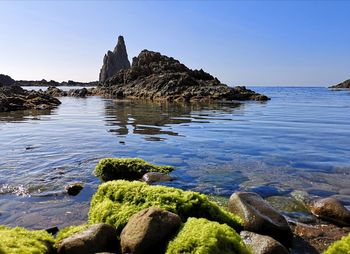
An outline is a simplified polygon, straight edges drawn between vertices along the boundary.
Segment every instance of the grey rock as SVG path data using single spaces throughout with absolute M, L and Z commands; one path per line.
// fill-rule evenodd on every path
M 247 192 L 237 192 L 232 194 L 230 198 L 228 203 L 228 207 L 229 211 L 239 216 L 243 219 L 244 227 L 245 230 L 265 235 L 269 235 L 284 245 L 288 247 L 292 244 L 292 233 L 290 228 L 285 218 L 259 195 L 255 193 Z
M 80 253 L 88 254 L 92 254 L 100 252 L 104 252 L 119 253 L 119 246 L 118 235 L 117 231 L 113 226 L 106 224 L 100 223 L 102 224 L 95 224 L 91 226 L 86 230 L 77 233 L 65 239 L 58 244 L 57 253 L 60 254 L 82 254 Z
M 317 199 L 310 202 L 309 207 L 311 212 L 318 217 L 327 221 L 333 222 L 334 224 L 342 226 L 350 226 L 350 211 L 345 208 L 339 201 L 334 198 L 324 198 L 322 199 Z
M 118 38 L 118 42 L 113 52 L 112 51 L 108 51 L 106 55 L 104 56 L 102 68 L 101 67 L 99 78 L 99 82 L 102 83 L 106 81 L 106 80 L 114 75 L 119 71 L 123 69 L 127 69 L 130 68 L 130 62 L 129 62 L 126 48 L 123 36 L 119 36 Z
M 170 181 L 172 180 L 172 177 L 167 174 L 162 173 L 158 172 L 149 172 L 145 174 L 144 174 L 142 178 L 142 182 L 143 181 L 150 184 L 151 183 L 155 182 Z
M 123 230 L 121 234 L 121 245 L 122 253 L 144 254 L 151 253 L 164 253 L 167 241 L 174 235 L 181 225 L 181 220 L 179 216 L 173 213 L 157 208 L 152 208 L 152 207 L 143 210 L 132 216 Z
M 0 74 L 0 86 L 9 86 L 14 84 L 15 83 L 15 79 L 14 81 L 10 76 L 2 74 Z
M 247 246 L 251 248 L 253 254 L 287 254 L 289 253 L 287 249 L 280 243 L 274 239 L 268 236 L 255 233 L 247 231 L 242 231 L 241 230 L 240 235 L 242 239 Z

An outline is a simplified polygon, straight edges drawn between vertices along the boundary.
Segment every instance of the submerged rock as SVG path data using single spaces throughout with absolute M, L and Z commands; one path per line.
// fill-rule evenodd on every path
M 240 235 L 246 245 L 252 250 L 253 254 L 288 254 L 289 252 L 284 246 L 274 239 L 266 235 L 262 235 L 255 233 L 247 231 L 241 231 Z
M 133 58 L 132 66 L 128 69 L 122 69 L 110 78 L 104 81 L 98 88 L 98 93 L 119 98 L 132 98 L 156 100 L 181 101 L 186 101 L 241 100 L 252 100 L 265 101 L 270 98 L 245 88 L 244 86 L 230 87 L 222 83 L 216 78 L 202 70 L 192 70 L 187 67 L 174 58 L 163 55 L 157 52 L 143 50 L 138 56 Z
M 84 187 L 82 183 L 72 183 L 74 184 L 67 185 L 65 188 L 66 192 L 67 190 L 68 195 L 74 196 L 78 195 L 83 188 Z
M 113 226 L 106 224 L 99 223 L 101 224 L 90 225 L 87 229 L 76 233 L 56 243 L 57 249 L 57 254 L 82 254 L 80 253 L 89 254 L 94 254 L 100 252 L 107 252 L 118 253 L 119 247 L 118 235 L 116 230 Z
M 203 254 L 214 253 L 237 254 L 249 254 L 250 252 L 234 229 L 233 229 L 225 224 L 221 224 L 201 218 L 200 219 L 194 218 L 189 218 L 177 235 L 168 245 L 165 254 L 179 254 L 183 253 L 190 254 Z
M 4 112 L 20 110 L 28 110 L 35 109 L 33 110 L 52 109 L 62 103 L 57 99 L 52 96 L 40 91 L 28 91 L 21 88 L 20 86 L 13 85 L 11 86 L 0 86 L 0 112 Z
M 344 81 L 343 82 L 336 85 L 331 86 L 330 88 L 336 88 L 334 89 L 341 88 L 350 88 L 350 79 Z
M 259 195 L 255 193 L 247 192 L 236 192 L 231 196 L 229 200 L 228 207 L 229 211 L 239 216 L 243 219 L 244 223 L 244 229 L 246 230 L 265 235 L 269 235 L 283 244 L 288 247 L 291 245 L 292 239 L 292 233 L 290 228 L 285 218 Z
M 104 56 L 102 68 L 101 68 L 99 76 L 99 82 L 103 83 L 104 82 L 109 78 L 116 74 L 119 70 L 126 69 L 130 68 L 130 62 L 129 62 L 126 48 L 123 36 L 119 36 L 118 38 L 118 42 L 113 52 L 112 51 L 108 51 L 106 55 Z
M 160 254 L 164 253 L 167 241 L 173 236 L 181 225 L 181 218 L 175 214 L 162 209 L 152 207 L 141 211 L 131 217 L 121 234 L 121 247 L 122 253 L 145 254 L 149 253 Z
M 171 181 L 172 179 L 172 177 L 167 174 L 158 172 L 148 172 L 142 176 L 142 181 L 143 181 L 149 184 L 151 183 L 158 182 Z

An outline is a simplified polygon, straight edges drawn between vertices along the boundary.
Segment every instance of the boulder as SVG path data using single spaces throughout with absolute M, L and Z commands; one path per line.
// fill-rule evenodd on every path
M 289 252 L 283 245 L 274 239 L 268 236 L 255 233 L 247 231 L 242 231 L 241 230 L 240 235 L 246 245 L 252 250 L 253 254 L 288 254 Z
M 75 183 L 65 186 L 65 190 L 67 191 L 68 195 L 74 196 L 78 195 L 83 188 L 84 187 L 82 183 Z
M 113 52 L 112 51 L 108 51 L 105 55 L 103 60 L 103 64 L 99 75 L 99 82 L 103 83 L 104 82 L 109 78 L 116 74 L 119 70 L 126 69 L 130 68 L 130 62 L 129 62 L 126 48 L 123 36 L 119 36 L 117 44 Z
M 350 226 L 350 211 L 345 208 L 339 201 L 334 198 L 324 198 L 322 199 L 317 199 L 310 202 L 309 207 L 311 212 L 318 217 L 327 221 L 333 222 L 335 224 L 342 226 Z
M 57 244 L 57 254 L 80 254 L 82 253 L 87 254 L 92 254 L 100 252 L 106 252 L 119 253 L 119 244 L 117 230 L 113 226 L 106 224 L 101 223 L 90 226 L 86 229 L 82 231 L 76 233 L 64 239 Z
M 144 254 L 151 253 L 164 253 L 166 245 L 169 239 L 174 235 L 181 225 L 181 218 L 175 214 L 159 208 L 155 208 L 151 207 L 143 210 L 132 216 L 120 235 L 121 241 L 121 247 L 122 253 Z
M 0 86 L 9 86 L 14 84 L 15 83 L 15 79 L 14 81 L 10 76 L 2 74 L 0 74 Z
M 172 179 L 172 177 L 167 174 L 159 172 L 148 172 L 142 176 L 142 181 L 143 181 L 149 184 L 152 183 L 156 182 L 171 181 Z
M 244 227 L 245 230 L 265 235 L 269 235 L 280 242 L 284 245 L 288 247 L 292 244 L 292 233 L 290 228 L 285 218 L 259 195 L 255 193 L 249 192 L 237 192 L 232 194 L 230 198 L 228 203 L 228 207 L 229 211 L 239 216 L 243 219 Z

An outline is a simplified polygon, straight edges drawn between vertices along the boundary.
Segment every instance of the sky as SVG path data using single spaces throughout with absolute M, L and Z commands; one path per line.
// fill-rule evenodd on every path
M 280 1 L 0 1 L 0 72 L 9 75 L 15 79 L 36 80 L 44 79 L 62 81 L 68 80 L 83 81 L 97 80 L 104 54 L 115 47 L 118 35 L 124 36 L 130 60 L 145 48 L 176 58 L 192 69 L 203 69 L 229 85 L 303 86 L 328 86 L 350 78 L 350 1 Z

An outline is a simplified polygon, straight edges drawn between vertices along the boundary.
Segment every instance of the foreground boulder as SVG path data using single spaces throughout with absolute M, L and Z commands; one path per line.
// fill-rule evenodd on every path
M 243 219 L 244 225 L 245 230 L 265 235 L 269 235 L 283 244 L 288 247 L 291 246 L 292 240 L 292 233 L 290 228 L 285 218 L 259 195 L 255 193 L 247 192 L 236 192 L 231 196 L 229 200 L 228 207 L 229 211 L 239 216 Z
M 152 172 L 168 173 L 172 171 L 174 167 L 168 166 L 162 166 L 151 164 L 139 158 L 105 158 L 100 160 L 95 169 L 94 174 L 98 177 L 103 181 L 108 181 L 121 179 L 130 180 L 137 180 L 141 178 L 145 173 Z
M 99 82 L 104 82 L 109 78 L 116 74 L 119 70 L 126 69 L 130 68 L 130 62 L 129 62 L 126 48 L 123 36 L 119 36 L 117 44 L 113 52 L 112 51 L 108 51 L 106 55 L 104 56 L 102 68 L 101 68 L 99 76 Z
M 240 237 L 235 230 L 225 224 L 221 224 L 201 218 L 200 219 L 194 218 L 189 218 L 176 237 L 171 241 L 169 243 L 167 247 L 166 254 L 180 254 L 184 253 L 189 254 L 212 254 L 216 253 L 235 254 L 249 254 L 250 252 L 246 247 Z
M 122 98 L 176 101 L 211 101 L 226 100 L 230 101 L 235 100 L 252 100 L 265 101 L 270 99 L 264 95 L 259 94 L 244 87 L 237 87 L 233 88 L 221 83 L 218 79 L 207 73 L 202 70 L 192 70 L 187 67 L 174 58 L 163 55 L 157 52 L 143 50 L 138 56 L 133 58 L 132 66 L 128 69 L 122 69 L 110 78 L 103 81 L 97 92 L 98 94 Z
M 143 182 L 118 180 L 119 181 L 110 181 L 100 185 L 97 191 L 92 198 L 88 217 L 90 223 L 99 223 L 104 222 L 115 226 L 120 233 L 131 216 L 144 209 L 151 207 L 157 207 L 179 215 L 184 222 L 189 217 L 204 218 L 221 223 L 225 223 L 238 231 L 242 229 L 242 222 L 240 218 L 233 214 L 223 210 L 214 203 L 209 201 L 206 195 L 195 192 L 182 190 L 170 187 L 160 186 L 151 186 Z
M 4 226 L 0 226 L 0 253 L 13 254 L 19 254 L 17 253 L 25 254 L 33 254 L 31 253 L 46 254 L 53 253 L 54 248 L 53 247 L 54 241 L 53 236 L 46 232 L 42 230 L 38 231 L 30 231 L 23 228 L 18 227 L 14 228 L 9 228 Z
M 56 245 L 58 254 L 92 254 L 100 252 L 108 252 L 117 253 L 119 249 L 119 244 L 117 230 L 113 226 L 106 224 L 99 223 L 101 224 L 90 225 L 90 226 L 85 225 L 78 227 L 71 227 L 59 235 L 58 234 Z
M 318 199 L 314 200 L 309 203 L 309 207 L 311 212 L 318 217 L 324 220 L 332 222 L 337 225 L 344 226 L 350 226 L 350 211 L 345 208 L 339 201 L 334 198 L 325 198 L 321 199 Z
M 164 253 L 166 244 L 175 233 L 181 225 L 181 218 L 175 214 L 159 208 L 148 208 L 143 210 L 132 216 L 120 235 L 121 241 L 121 245 L 122 253 L 145 254 L 149 253 L 160 254 Z
M 19 110 L 32 110 L 52 109 L 62 103 L 59 100 L 43 92 L 33 91 L 29 91 L 25 90 L 18 86 L 14 85 L 10 86 L 0 86 L 0 112 L 5 112 Z
M 334 89 L 340 88 L 338 89 L 346 88 L 350 88 L 350 79 L 349 79 L 345 81 L 336 85 L 331 86 L 330 88 L 336 88 Z
M 241 231 L 240 235 L 246 245 L 252 250 L 253 254 L 288 254 L 289 252 L 284 246 L 274 239 L 268 236 L 264 235 L 262 235 L 247 231 Z

